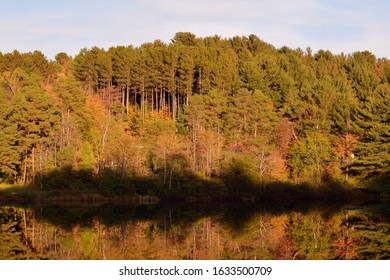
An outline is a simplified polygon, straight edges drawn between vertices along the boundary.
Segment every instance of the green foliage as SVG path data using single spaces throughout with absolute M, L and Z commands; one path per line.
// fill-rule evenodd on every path
M 85 141 L 82 146 L 80 152 L 80 157 L 81 163 L 80 161 L 79 167 L 80 169 L 91 170 L 95 167 L 95 159 L 93 151 L 93 146 L 87 141 Z
M 61 167 L 72 168 L 72 166 L 74 166 L 76 158 L 76 150 L 74 147 L 68 146 L 69 147 L 65 147 L 60 150 L 57 155 L 57 161 L 59 166 Z
M 18 137 L 17 128 L 16 124 L 11 126 L 3 127 L 0 126 L 0 144 L 2 148 L 0 151 L 0 160 L 2 164 L 0 168 L 0 172 L 5 175 L 4 177 L 12 180 L 12 176 L 15 177 L 18 172 L 18 168 L 21 163 L 20 156 L 18 152 L 17 141 Z
M 100 50 L 96 46 L 90 50 L 83 48 L 80 52 L 74 59 L 72 66 L 73 71 L 76 78 L 85 85 L 86 91 L 96 91 L 98 87 L 99 82 L 98 78 L 99 76 L 97 66 L 97 57 Z
M 0 173 L 3 174 L 3 177 L 12 180 L 12 176 L 17 175 L 20 163 L 20 156 L 18 152 L 18 139 L 19 137 L 17 129 L 18 128 L 17 123 L 10 123 L 9 118 L 12 112 L 10 100 L 7 97 L 4 91 L 0 87 L 0 103 L 4 105 L 4 109 L 0 111 L 0 162 L 2 163 L 0 167 Z
M 325 50 L 315 53 L 284 47 L 277 49 L 253 35 L 223 39 L 219 35 L 201 38 L 187 32 L 178 32 L 169 44 L 156 40 L 137 47 L 129 46 L 112 47 L 107 50 L 98 47 L 84 48 L 73 58 L 60 52 L 53 61 L 48 61 L 41 52 L 0 54 L 0 101 L 4 108 L 0 113 L 0 179 L 12 182 L 29 180 L 33 182 L 43 174 L 66 166 L 74 171 L 89 171 L 97 178 L 104 172 L 111 172 L 122 179 L 128 176 L 155 176 L 163 180 L 163 185 L 178 189 L 196 174 L 207 181 L 222 176 L 230 188 L 240 180 L 248 187 L 274 179 L 290 179 L 294 182 L 310 181 L 318 184 L 330 177 L 338 181 L 343 171 L 357 182 L 362 179 L 385 178 L 390 169 L 390 109 L 390 62 L 386 59 L 379 60 L 368 51 L 337 55 Z M 347 134 L 357 142 L 348 147 L 340 147 Z M 227 172 L 232 172 L 238 176 L 230 176 Z M 246 162 L 239 154 L 247 156 Z
M 330 141 L 326 134 L 320 131 L 311 131 L 306 133 L 305 137 L 301 139 L 296 141 L 293 145 L 291 149 L 291 160 L 289 161 L 289 165 L 292 170 L 292 174 L 298 178 L 313 180 L 316 182 L 320 182 L 321 178 L 324 174 L 327 163 L 332 160 L 331 150 L 331 146 Z
M 23 222 L 22 217 L 20 212 L 15 209 L 6 207 L 1 207 L 0 210 L 0 259 L 4 260 L 29 259 L 31 254 L 30 248 L 26 245 L 26 241 L 23 232 Z
M 44 90 L 39 84 L 42 77 L 34 73 L 28 74 L 21 69 L 16 69 L 10 74 L 4 73 L 4 81 L 5 87 L 0 89 L 0 99 L 6 107 L 1 114 L 0 129 L 1 127 L 0 139 L 3 144 L 0 153 L 0 157 L 3 163 L 1 169 L 6 178 L 12 178 L 15 183 L 22 170 L 22 161 L 26 162 L 27 157 L 32 153 L 33 148 L 37 147 L 41 142 L 48 138 L 50 133 L 58 122 L 58 114 L 54 107 L 52 99 L 46 95 Z
M 390 227 L 388 223 L 388 215 L 378 215 L 378 213 L 389 213 L 389 208 L 388 204 L 379 204 L 371 207 L 371 209 L 360 211 L 349 211 L 349 220 L 351 228 L 353 229 L 350 234 L 350 238 L 354 240 L 354 243 L 356 252 L 361 259 L 372 260 L 385 260 L 389 259 L 390 255 L 388 248 L 390 241 Z
M 356 150 L 357 160 L 355 170 L 361 170 L 366 176 L 373 172 L 374 174 L 388 172 L 390 167 L 390 158 L 389 154 L 390 148 L 390 109 L 390 94 L 389 96 L 390 89 L 389 85 L 379 85 L 375 90 L 362 105 L 362 107 L 356 108 L 355 121 L 359 127 L 360 137 Z
M 69 110 L 73 112 L 81 111 L 82 107 L 85 103 L 86 99 L 86 95 L 80 88 L 80 86 L 74 76 L 70 75 L 64 77 L 60 77 L 54 82 L 53 86 L 53 90 L 62 100 L 62 102 L 65 106 L 64 110 Z
M 177 32 L 172 40 L 172 42 L 178 44 L 182 44 L 186 46 L 195 46 L 196 44 L 196 35 L 189 32 Z
M 28 151 L 37 144 L 38 140 L 45 137 L 48 137 L 51 129 L 58 121 L 58 116 L 56 111 L 53 107 L 52 100 L 47 96 L 42 88 L 37 85 L 32 85 L 23 88 L 22 92 L 13 99 L 13 111 L 10 119 L 12 123 L 18 123 L 18 131 L 20 138 L 21 148 Z
M 109 50 L 112 54 L 113 79 L 113 83 L 117 84 L 119 87 L 123 88 L 130 87 L 132 80 L 132 72 L 136 57 L 135 49 L 131 46 L 127 47 L 119 46 Z
M 222 166 L 222 172 L 221 177 L 222 177 L 228 191 L 228 194 L 235 195 L 246 195 L 251 192 L 253 187 L 259 183 L 254 160 L 250 154 L 243 154 L 234 154 L 223 161 Z
M 249 137 L 258 138 L 266 138 L 271 135 L 275 128 L 278 117 L 272 102 L 268 97 L 259 90 L 256 90 L 252 92 L 246 89 L 240 89 L 238 92 L 233 94 L 229 100 L 229 105 L 226 113 L 224 117 L 225 123 L 226 134 L 235 140 L 239 139 L 247 141 Z
M 293 213 L 292 216 L 289 231 L 291 238 L 295 245 L 296 254 L 297 258 L 302 259 L 321 260 L 334 258 L 337 256 L 332 251 L 331 243 L 332 237 L 328 230 L 323 218 L 319 213 L 313 213 L 308 217 L 304 217 L 298 213 Z

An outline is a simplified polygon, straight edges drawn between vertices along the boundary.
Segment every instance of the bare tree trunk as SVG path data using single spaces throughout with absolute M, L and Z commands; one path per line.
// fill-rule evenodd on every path
M 65 128 L 65 124 L 64 113 L 65 112 L 61 111 L 61 118 L 62 122 L 61 129 L 60 146 L 61 148 L 64 147 L 64 142 Z
M 151 111 L 153 114 L 154 110 L 154 88 L 152 88 L 151 91 Z
M 185 105 L 188 106 L 189 104 L 189 96 L 191 93 L 191 83 L 189 80 L 187 83 L 186 98 Z
M 101 141 L 101 149 L 99 157 L 99 161 L 98 172 L 99 174 L 102 169 L 102 166 L 104 169 L 104 154 L 105 146 L 107 139 L 108 129 L 110 122 L 109 116 L 104 127 L 104 132 Z
M 164 186 L 166 183 L 167 172 L 167 168 L 166 153 L 166 148 L 164 148 Z
M 67 112 L 67 136 L 66 143 L 68 147 L 70 144 L 70 109 L 68 109 Z
M 172 186 L 172 175 L 173 171 L 171 166 L 170 172 L 169 187 L 170 190 Z
M 196 125 L 194 121 L 193 124 L 193 133 L 192 138 L 193 154 L 193 169 L 195 172 L 196 168 Z
M 163 91 L 163 99 L 162 100 L 163 104 L 162 102 L 163 106 L 163 114 L 165 112 L 166 98 L 166 91 Z
M 172 93 L 172 119 L 175 123 L 176 119 L 176 114 L 177 106 L 176 93 Z
M 254 135 L 254 138 L 258 137 L 257 136 L 257 121 L 255 121 Z
M 201 94 L 202 92 L 202 70 L 200 67 L 199 71 L 198 84 L 198 94 Z
M 23 177 L 23 184 L 25 187 L 27 180 L 27 151 L 24 158 L 24 162 Z
M 175 118 L 176 117 L 177 118 L 180 114 L 181 112 L 180 107 L 181 109 L 180 104 L 180 94 L 177 94 L 177 108 L 176 106 L 177 110 Z
M 209 160 L 210 150 L 211 149 L 207 148 L 206 155 L 206 168 L 205 173 L 208 178 L 209 175 L 209 166 L 210 162 Z
M 246 142 L 248 137 L 247 136 L 247 117 L 245 113 L 244 116 L 244 134 L 245 140 Z
M 134 92 L 134 109 L 136 112 L 137 107 L 136 109 L 137 103 L 137 92 Z
M 155 102 L 156 110 L 158 113 L 158 108 L 159 110 L 158 105 L 158 88 L 157 86 L 154 90 L 155 97 L 153 98 L 155 98 Z
M 166 253 L 167 243 L 167 228 L 166 221 L 166 217 L 164 214 L 164 243 L 163 241 L 164 247 L 164 254 Z
M 144 103 L 145 91 L 144 79 L 142 82 L 141 97 L 141 109 L 142 123 L 142 127 L 144 127 L 144 122 L 145 112 L 144 107 L 145 107 Z
M 42 145 L 40 145 L 39 154 L 39 183 L 41 189 L 42 187 Z
M 163 112 L 164 112 L 164 108 L 163 97 L 163 91 L 162 86 L 161 84 L 160 91 L 160 108 L 162 111 Z
M 24 229 L 24 232 L 25 244 L 28 245 L 27 230 L 27 216 L 26 209 L 24 209 L 23 212 Z
M 32 210 L 32 248 L 35 249 L 35 212 L 36 211 Z
M 126 100 L 125 97 L 126 93 L 124 88 L 120 87 L 122 88 L 120 89 L 122 97 L 121 98 L 121 103 L 125 108 L 126 104 Z
M 144 105 L 144 117 L 146 117 L 148 109 L 148 90 L 145 90 L 145 94 Z
M 43 248 L 42 241 L 42 222 L 40 222 L 39 225 L 39 250 L 42 251 L 42 246 Z M 41 215 L 39 215 L 39 220 L 42 220 L 40 219 Z M 42 207 L 40 210 L 41 213 L 42 209 Z
M 54 243 L 55 254 L 57 254 L 57 230 L 55 227 L 54 232 L 54 242 L 55 244 Z
M 126 114 L 128 117 L 129 111 L 129 87 L 127 84 L 126 91 Z
M 57 145 L 55 141 L 54 146 L 54 167 L 57 167 Z
M 31 154 L 32 160 L 32 186 L 35 187 L 35 147 L 32 147 L 32 156 Z
M 168 93 L 168 114 L 172 113 L 171 112 L 171 106 L 172 108 L 171 99 L 171 95 L 172 94 Z
M 220 156 L 221 152 L 220 145 L 221 147 L 220 138 L 220 128 L 218 123 L 217 128 L 217 155 L 216 153 L 217 159 L 216 158 L 217 162 L 217 166 L 219 170 L 220 167 Z
M 193 225 L 193 260 L 197 259 L 196 258 L 196 225 Z

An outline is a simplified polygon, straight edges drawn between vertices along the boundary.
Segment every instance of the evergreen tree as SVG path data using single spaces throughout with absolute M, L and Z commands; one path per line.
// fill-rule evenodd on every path
M 163 169 L 166 184 L 171 172 L 173 177 L 180 178 L 178 172 L 188 172 L 190 160 L 192 170 L 203 176 L 227 176 L 227 170 L 247 173 L 247 186 L 274 179 L 286 180 L 288 164 L 291 179 L 311 179 L 317 183 L 331 173 L 335 173 L 333 179 L 341 178 L 341 171 L 348 177 L 366 178 L 388 176 L 390 163 L 390 115 L 390 63 L 388 59 L 378 59 L 368 51 L 336 55 L 323 49 L 313 54 L 309 48 L 305 51 L 284 47 L 277 49 L 253 35 L 224 39 L 218 36 L 199 38 L 188 32 L 177 32 L 169 44 L 157 40 L 138 46 L 117 46 L 107 50 L 97 47 L 85 48 L 73 59 L 65 53 L 59 53 L 51 63 L 40 51 L 27 53 L 13 52 L 0 55 L 0 101 L 4 108 L 0 112 L 0 179 L 11 182 L 33 180 L 38 169 L 40 173 L 65 165 L 71 166 L 74 170 L 91 170 L 92 166 L 100 177 L 105 169 L 124 175 L 156 174 Z M 244 169 L 240 169 L 243 154 L 249 159 Z M 181 153 L 175 153 L 173 147 L 179 149 Z M 35 164 L 39 157 L 39 169 Z
M 1 161 L 0 170 L 0 177 L 6 178 L 12 181 L 16 181 L 21 161 L 20 155 L 18 151 L 18 142 L 17 123 L 13 123 L 9 120 L 12 113 L 11 101 L 9 99 L 2 88 L 0 88 L 0 102 L 3 106 L 3 108 L 0 112 L 0 163 Z
M 19 166 L 19 170 L 23 170 L 23 181 L 26 182 L 26 176 L 28 160 L 30 156 L 33 164 L 34 150 L 40 140 L 49 137 L 49 134 L 54 126 L 58 123 L 58 116 L 53 106 L 52 100 L 46 95 L 44 90 L 40 87 L 38 83 L 34 83 L 33 77 L 31 77 L 31 85 L 25 86 L 20 93 L 13 98 L 11 105 L 12 110 L 9 115 L 8 118 L 11 124 L 17 124 L 17 137 L 18 151 L 23 161 L 24 167 Z

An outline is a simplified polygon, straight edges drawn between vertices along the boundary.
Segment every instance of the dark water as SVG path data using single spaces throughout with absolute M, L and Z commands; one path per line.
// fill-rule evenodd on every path
M 143 205 L 117 206 L 111 205 L 89 206 L 34 206 L 30 207 L 12 206 L 0 206 L 0 259 L 390 259 L 390 205 L 386 203 L 371 203 L 364 205 L 303 205 L 299 207 L 270 205 L 233 204 L 219 205 L 184 204 L 166 205 Z

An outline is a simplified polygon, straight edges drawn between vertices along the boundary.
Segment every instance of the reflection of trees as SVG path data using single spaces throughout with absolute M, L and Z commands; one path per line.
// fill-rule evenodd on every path
M 378 207 L 385 206 L 382 210 L 384 210 L 387 216 L 378 215 L 378 208 L 374 207 L 371 209 L 356 211 L 350 211 L 349 216 L 350 231 L 349 234 L 354 243 L 356 252 L 359 258 L 366 259 L 390 259 L 390 236 L 389 211 L 389 205 L 383 204 Z
M 60 208 L 46 207 L 31 209 L 4 207 L 0 209 L 1 228 L 0 243 L 0 258 L 5 259 L 41 258 L 56 259 L 389 259 L 389 223 L 375 212 L 359 211 L 350 212 L 347 220 L 341 209 L 335 206 L 333 210 L 316 208 L 298 209 L 261 209 L 254 207 L 239 205 L 228 205 L 210 208 L 205 205 L 177 205 L 171 207 L 155 205 L 129 206 L 120 208 L 108 205 L 88 208 Z
M 1 207 L 0 210 L 0 259 L 28 259 L 32 257 L 31 253 L 31 248 L 29 248 L 29 241 L 27 237 L 27 233 L 25 223 L 25 212 L 21 209 L 14 209 L 10 207 Z
M 333 259 L 338 257 L 334 252 L 332 247 L 333 243 L 333 235 L 337 234 L 332 227 L 335 224 L 340 224 L 336 216 L 332 219 L 328 219 L 323 217 L 320 212 L 314 211 L 304 216 L 302 213 L 292 213 L 290 219 L 290 225 L 289 234 L 294 244 L 294 258 L 305 259 Z

